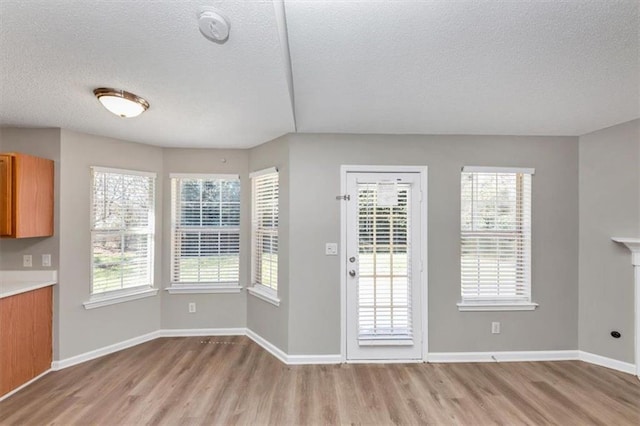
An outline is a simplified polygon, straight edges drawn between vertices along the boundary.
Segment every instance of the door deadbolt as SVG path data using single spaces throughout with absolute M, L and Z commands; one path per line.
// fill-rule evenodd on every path
M 352 257 L 349 258 L 349 262 L 352 263 L 354 263 L 356 259 L 356 258 L 352 256 Z

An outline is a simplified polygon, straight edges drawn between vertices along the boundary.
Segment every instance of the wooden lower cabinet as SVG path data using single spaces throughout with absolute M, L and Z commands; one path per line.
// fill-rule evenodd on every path
M 35 290 L 0 299 L 0 397 L 49 369 L 52 361 L 52 285 Z

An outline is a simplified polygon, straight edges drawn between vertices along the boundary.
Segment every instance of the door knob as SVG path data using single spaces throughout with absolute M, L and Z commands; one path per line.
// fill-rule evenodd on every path
M 350 269 L 349 274 L 351 277 L 355 277 L 356 276 L 356 272 L 355 270 L 351 270 Z

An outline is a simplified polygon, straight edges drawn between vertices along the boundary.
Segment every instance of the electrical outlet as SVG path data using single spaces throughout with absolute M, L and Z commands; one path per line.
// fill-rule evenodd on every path
M 32 259 L 32 255 L 23 255 L 23 267 L 31 267 L 33 266 Z
M 51 265 L 51 254 L 43 254 L 42 257 L 42 266 L 45 267 L 50 267 Z
M 500 329 L 501 325 L 500 322 L 492 322 L 491 326 L 491 330 L 492 334 L 500 334 Z
M 189 313 L 195 313 L 196 311 L 196 303 L 194 302 L 190 302 L 188 305 L 188 309 Z

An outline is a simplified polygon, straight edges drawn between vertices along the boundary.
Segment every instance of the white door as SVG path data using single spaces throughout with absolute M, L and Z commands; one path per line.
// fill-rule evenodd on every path
M 422 334 L 421 299 L 422 295 L 421 216 L 421 201 L 422 193 L 420 173 L 375 173 L 347 172 L 347 194 L 351 197 L 347 202 L 346 223 L 346 313 L 346 360 L 413 360 L 422 359 Z

